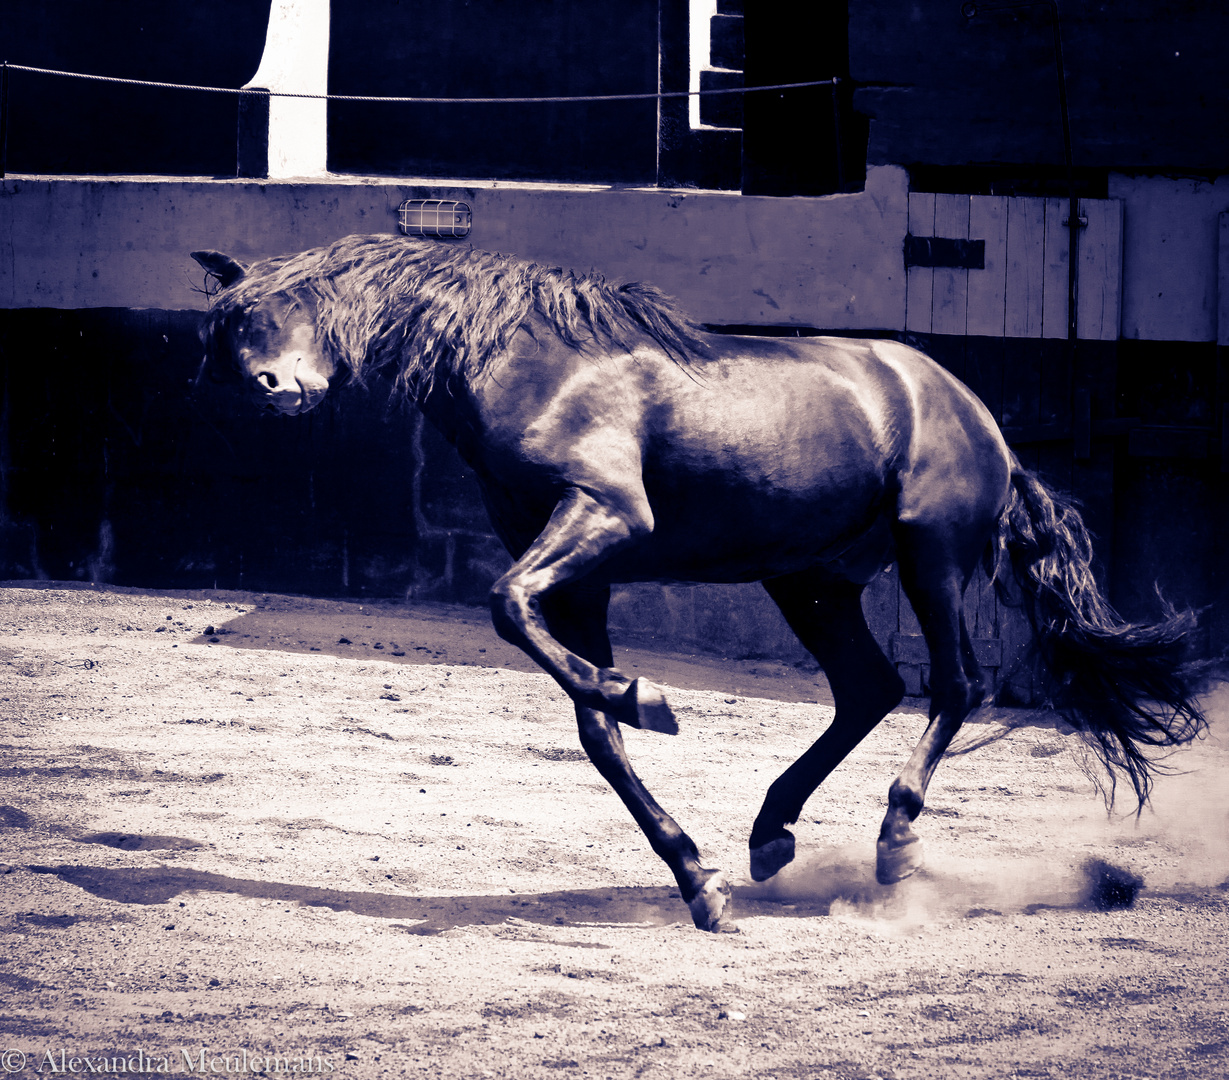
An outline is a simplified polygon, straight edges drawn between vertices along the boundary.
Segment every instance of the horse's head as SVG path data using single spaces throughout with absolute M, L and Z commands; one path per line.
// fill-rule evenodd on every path
M 288 292 L 262 296 L 245 295 L 241 287 L 246 274 L 245 266 L 216 251 L 197 251 L 191 256 L 223 285 L 200 332 L 206 351 L 203 370 L 219 381 L 237 377 L 261 406 L 275 413 L 291 415 L 305 413 L 321 402 L 338 367 L 317 341 L 315 313 L 311 300 Z

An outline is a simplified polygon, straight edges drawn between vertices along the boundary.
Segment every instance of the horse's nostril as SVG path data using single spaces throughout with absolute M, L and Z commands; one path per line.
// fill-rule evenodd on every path
M 278 382 L 276 375 L 271 372 L 261 372 L 257 377 L 257 381 L 266 389 L 272 390 L 277 388 Z

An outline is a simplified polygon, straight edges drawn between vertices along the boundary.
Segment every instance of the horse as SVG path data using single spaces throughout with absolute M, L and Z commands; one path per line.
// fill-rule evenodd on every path
M 921 844 L 913 828 L 939 760 L 962 724 L 990 690 L 963 620 L 962 595 L 979 562 L 1025 607 L 1054 704 L 1090 744 L 1111 778 L 1126 777 L 1143 809 L 1157 764 L 1154 752 L 1188 743 L 1206 728 L 1184 660 L 1197 618 L 1168 606 L 1156 623 L 1128 623 L 1109 606 L 1093 576 L 1091 540 L 1075 506 L 1021 466 L 979 397 L 922 352 L 890 340 L 729 336 L 706 333 L 650 284 L 617 283 L 439 241 L 384 235 L 361 235 L 247 266 L 215 250 L 191 253 L 217 284 L 202 326 L 203 373 L 240 382 L 256 405 L 281 415 L 302 415 L 339 387 L 381 377 L 393 398 L 413 405 L 452 442 L 476 475 L 493 528 L 515 561 L 489 592 L 497 633 L 532 656 L 574 702 L 581 745 L 672 872 L 697 928 L 731 930 L 722 914 L 731 891 L 725 872 L 703 866 L 697 845 L 658 804 L 632 769 L 618 725 L 675 734 L 678 724 L 660 686 L 616 670 L 606 624 L 611 585 L 634 582 L 761 583 L 830 682 L 836 716 L 809 749 L 770 785 L 749 837 L 751 876 L 766 881 L 796 856 L 791 825 L 820 783 L 903 698 L 905 685 L 869 631 L 860 602 L 865 585 L 895 560 L 931 659 L 929 723 L 889 793 L 876 848 L 876 877 L 884 885 L 900 881 L 922 866 Z

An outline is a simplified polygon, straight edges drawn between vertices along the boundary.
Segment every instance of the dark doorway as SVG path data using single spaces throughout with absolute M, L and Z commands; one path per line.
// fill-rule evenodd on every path
M 828 79 L 835 76 L 842 80 L 835 90 L 827 86 L 746 94 L 744 105 L 742 193 L 749 195 L 813 196 L 860 189 L 864 185 L 868 121 L 851 109 L 852 88 L 849 82 L 848 5 L 845 1 L 822 0 L 806 5 L 748 4 L 744 16 L 746 86 L 752 86 Z

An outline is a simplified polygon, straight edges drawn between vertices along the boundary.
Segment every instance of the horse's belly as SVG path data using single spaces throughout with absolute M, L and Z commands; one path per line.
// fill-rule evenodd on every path
M 656 531 L 650 540 L 612 559 L 604 574 L 611 582 L 661 581 L 709 583 L 737 583 L 763 580 L 813 568 L 823 568 L 836 577 L 861 583 L 870 582 L 892 559 L 892 540 L 886 517 L 878 518 L 860 534 L 840 537 L 826 546 L 812 534 L 778 535 L 773 531 L 748 543 L 744 534 L 735 537 L 707 534 L 707 544 L 697 546 L 668 531 Z
M 715 397 L 702 401 L 706 408 L 677 408 L 669 435 L 649 442 L 641 474 L 655 524 L 650 537 L 627 554 L 627 580 L 640 576 L 709 582 L 757 580 L 820 564 L 875 562 L 877 555 L 863 555 L 862 547 L 883 548 L 882 541 L 863 542 L 884 512 L 888 467 L 873 431 L 856 408 L 837 409 L 833 398 L 804 394 L 805 386 L 795 386 L 791 407 L 776 407 L 773 395 L 739 394 L 737 404 L 709 414 L 719 403 Z
M 891 533 L 880 480 L 866 475 L 857 482 L 829 485 L 813 490 L 740 490 L 701 481 L 688 485 L 672 485 L 666 492 L 649 492 L 654 514 L 654 530 L 648 538 L 613 559 L 608 571 L 612 580 L 631 581 L 648 579 L 720 583 L 760 580 L 820 565 L 847 579 L 869 581 L 891 557 Z

